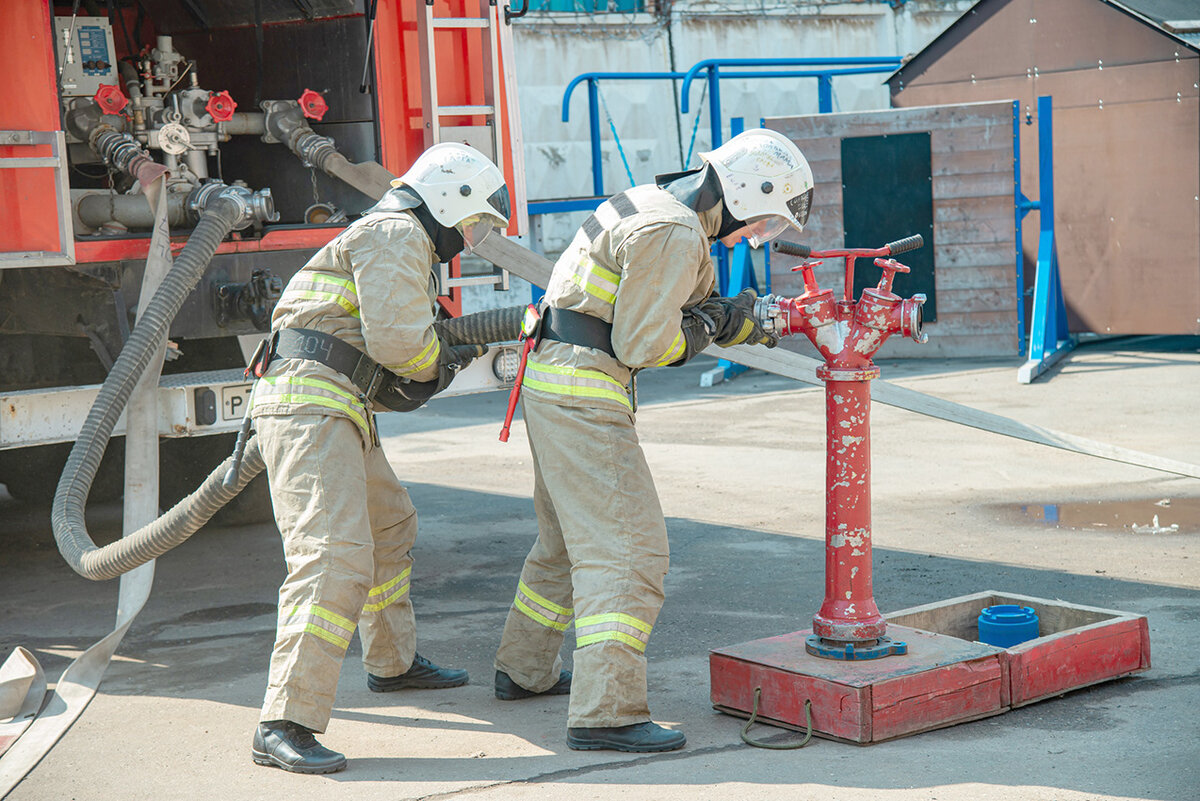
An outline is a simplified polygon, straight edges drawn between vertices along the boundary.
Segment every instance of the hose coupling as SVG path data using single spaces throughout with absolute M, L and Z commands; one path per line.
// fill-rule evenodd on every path
M 323 169 L 325 161 L 332 155 L 337 154 L 336 145 L 331 138 L 319 135 L 309 129 L 303 129 L 296 132 L 289 146 L 295 155 L 307 166 Z
M 923 305 L 928 298 L 923 294 L 915 294 L 910 298 L 903 301 L 901 305 L 901 333 L 918 343 L 923 344 L 928 343 L 928 334 L 923 331 Z
M 116 170 L 127 173 L 131 172 L 130 167 L 135 158 L 139 156 L 150 157 L 143 146 L 127 133 L 119 132 L 106 125 L 100 125 L 91 132 L 89 143 L 93 151 L 108 165 Z
M 755 317 L 766 334 L 782 337 L 790 333 L 788 312 L 780 302 L 785 299 L 778 295 L 769 294 L 756 298 L 754 309 Z
M 252 225 L 257 225 L 278 220 L 279 216 L 275 209 L 270 188 L 254 191 L 241 184 L 227 185 L 219 181 L 210 181 L 199 186 L 189 194 L 187 201 L 187 209 L 192 216 L 198 219 L 205 209 L 220 197 L 233 201 L 237 205 L 239 213 L 237 220 L 232 226 L 232 230 L 242 230 Z

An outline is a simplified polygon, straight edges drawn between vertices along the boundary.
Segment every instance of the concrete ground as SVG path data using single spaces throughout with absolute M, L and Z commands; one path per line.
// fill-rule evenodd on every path
M 351 758 L 348 770 L 326 777 L 301 777 L 253 765 L 248 754 L 273 637 L 275 593 L 284 569 L 274 527 L 209 528 L 158 561 L 155 593 L 134 625 L 93 703 L 56 747 L 10 795 L 11 799 L 443 799 L 1005 799 L 1196 799 L 1200 782 L 1200 656 L 1200 482 L 1012 440 L 880 405 L 873 412 L 875 593 L 884 612 L 988 589 L 1143 613 L 1149 616 L 1153 669 L 990 718 L 867 747 L 817 740 L 801 751 L 761 751 L 739 742 L 741 721 L 710 709 L 707 650 L 806 627 L 822 598 L 823 401 L 821 391 L 753 371 L 712 389 L 696 388 L 707 359 L 681 369 L 652 371 L 642 378 L 639 429 L 667 514 L 673 552 L 667 599 L 648 651 L 652 710 L 656 719 L 687 732 L 687 749 L 662 756 L 570 751 L 565 745 L 565 697 L 504 703 L 491 695 L 492 656 L 523 558 L 535 535 L 529 455 L 520 423 L 507 446 L 496 441 L 505 401 L 499 394 L 442 400 L 415 414 L 383 417 L 384 446 L 422 515 L 413 585 L 422 654 L 472 672 L 465 688 L 377 695 L 367 692 L 356 640 L 345 665 L 333 720 L 322 742 Z M 1015 383 L 1016 362 L 882 362 L 884 377 L 921 391 L 1062 431 L 1200 464 L 1200 339 L 1113 340 L 1081 348 L 1047 378 L 1027 387 Z M 89 583 L 67 569 L 52 544 L 47 511 L 0 500 L 0 657 L 20 643 L 35 651 L 52 680 L 70 658 L 110 629 L 118 585 Z M 93 508 L 89 521 L 96 539 L 116 536 L 119 504 Z M 797 735 L 760 727 L 758 737 L 790 743 Z M 1157 514 L 1166 533 L 1138 533 Z

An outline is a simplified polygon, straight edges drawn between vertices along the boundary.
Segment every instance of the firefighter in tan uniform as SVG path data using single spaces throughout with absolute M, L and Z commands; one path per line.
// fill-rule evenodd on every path
M 405 488 L 399 483 L 378 443 L 373 414 L 378 409 L 411 410 L 447 385 L 457 371 L 485 348 L 441 344 L 433 326 L 437 291 L 432 269 L 508 222 L 509 202 L 502 174 L 484 155 L 467 146 L 445 143 L 428 149 L 382 200 L 315 255 L 290 281 L 275 309 L 269 346 L 252 364 L 258 376 L 250 408 L 267 468 L 277 526 L 281 532 L 288 573 L 280 589 L 278 627 L 265 699 L 251 749 L 254 762 L 303 773 L 329 773 L 346 767 L 344 756 L 320 745 L 312 735 L 326 729 L 344 654 L 358 625 L 370 690 L 459 686 L 467 682 L 466 671 L 438 667 L 416 654 L 413 610 L 409 595 L 417 517 Z
M 757 130 L 743 133 L 703 158 L 701 169 L 659 178 L 657 185 L 636 186 L 605 201 L 585 223 L 555 266 L 546 295 L 540 342 L 529 356 L 523 384 L 523 410 L 535 468 L 534 501 L 539 523 L 539 538 L 527 557 L 495 660 L 497 697 L 508 700 L 569 692 L 568 746 L 576 750 L 666 751 L 684 746 L 684 734 L 653 724 L 648 707 L 645 650 L 664 598 L 663 582 L 668 566 L 668 540 L 664 517 L 634 426 L 633 381 L 637 369 L 682 364 L 709 344 L 777 344 L 755 320 L 753 289 L 733 298 L 710 298 L 715 282 L 709 246 L 717 239 L 730 246 L 746 235 L 755 247 L 789 229 L 800 231 L 807 219 L 813 184 L 808 164 L 793 143 L 773 131 Z M 559 648 L 573 618 L 575 631 L 574 676 L 562 668 Z

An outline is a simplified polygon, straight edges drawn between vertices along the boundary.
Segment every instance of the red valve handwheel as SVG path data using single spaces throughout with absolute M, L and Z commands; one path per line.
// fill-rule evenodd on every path
M 313 90 L 306 88 L 298 100 L 300 106 L 303 114 L 307 118 L 320 121 L 328 110 L 328 105 L 321 94 Z
M 211 93 L 205 108 L 215 122 L 226 122 L 231 119 L 238 104 L 232 98 L 227 91 L 222 91 L 218 93 Z
M 93 97 L 95 101 L 106 113 L 117 114 L 128 105 L 129 100 L 117 85 L 101 84 Z

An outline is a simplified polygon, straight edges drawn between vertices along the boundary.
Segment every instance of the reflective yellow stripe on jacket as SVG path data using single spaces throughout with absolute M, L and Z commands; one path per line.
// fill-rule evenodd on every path
M 615 401 L 632 411 L 632 407 L 626 388 L 614 379 L 600 371 L 581 368 L 542 364 L 529 357 L 523 381 L 524 387 L 562 396 L 585 398 L 602 398 Z
M 514 608 L 541 625 L 560 631 L 565 631 L 573 614 L 573 609 L 555 604 L 532 590 L 523 581 L 519 581 L 518 589 L 513 604 Z
M 335 303 L 343 308 L 352 316 L 356 318 L 360 317 L 356 287 L 353 281 L 323 273 L 312 271 L 302 271 L 296 274 L 287 285 L 284 294 L 287 299 L 300 298 Z
M 256 382 L 250 407 L 274 404 L 311 404 L 343 412 L 366 432 L 370 434 L 365 408 L 357 396 L 328 381 L 316 378 L 307 378 L 280 376 L 264 376 Z
M 621 613 L 606 613 L 578 618 L 575 623 L 577 648 L 605 641 L 616 641 L 627 645 L 640 652 L 644 652 L 652 629 L 651 625 L 630 615 Z
M 388 367 L 393 372 L 402 376 L 412 375 L 436 363 L 440 354 L 440 339 L 435 336 L 430 343 L 415 357 L 400 365 Z
M 662 357 L 655 362 L 655 366 L 666 366 L 676 361 L 683 356 L 685 349 L 685 341 L 682 330 L 676 336 L 672 343 Z
M 621 279 L 619 274 L 602 267 L 591 260 L 586 258 L 582 258 L 570 266 L 569 280 L 595 298 L 611 305 L 615 303 L 616 295 Z

